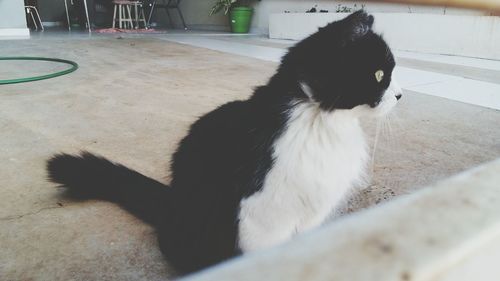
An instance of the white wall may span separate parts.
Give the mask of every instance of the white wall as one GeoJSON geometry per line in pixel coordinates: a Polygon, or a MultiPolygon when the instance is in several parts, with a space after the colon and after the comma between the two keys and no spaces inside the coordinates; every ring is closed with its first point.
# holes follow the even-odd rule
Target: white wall
{"type": "Polygon", "coordinates": [[[318,11],[322,9],[334,13],[338,5],[345,6],[353,8],[355,3],[359,7],[364,3],[366,11],[374,13],[376,12],[407,13],[443,14],[477,15],[483,15],[483,12],[453,8],[435,7],[412,5],[391,4],[377,3],[366,3],[362,1],[358,1],[354,2],[350,1],[342,1],[320,0],[314,1],[292,0],[262,0],[255,5],[255,13],[252,26],[253,28],[252,32],[268,34],[269,19],[269,15],[275,13],[284,13],[284,11],[297,12],[302,13],[316,5],[318,11]]]}
{"type": "Polygon", "coordinates": [[[23,1],[17,0],[0,0],[0,36],[24,36],[29,35],[29,31],[27,28],[23,1]]]}
{"type": "Polygon", "coordinates": [[[0,28],[26,28],[26,22],[24,9],[24,5],[23,1],[15,0],[0,0],[0,28]]]}
{"type": "MultiPolygon", "coordinates": [[[[375,20],[374,29],[383,35],[393,49],[429,53],[454,55],[475,57],[500,60],[500,17],[492,16],[450,15],[394,13],[373,13],[375,20]]],[[[270,27],[270,38],[299,40],[317,31],[317,28],[323,26],[332,21],[338,20],[348,15],[344,13],[320,14],[293,13],[289,14],[271,14],[270,27]]]]}

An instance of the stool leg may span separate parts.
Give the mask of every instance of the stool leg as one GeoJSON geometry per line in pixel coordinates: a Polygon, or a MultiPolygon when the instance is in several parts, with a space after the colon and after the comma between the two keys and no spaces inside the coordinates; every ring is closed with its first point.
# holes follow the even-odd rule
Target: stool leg
{"type": "Polygon", "coordinates": [[[177,5],[177,10],[181,19],[182,22],[185,30],[189,29],[188,28],[186,24],[182,13],[179,7],[177,5]]]}
{"type": "Polygon", "coordinates": [[[147,23],[145,17],[144,8],[141,4],[141,11],[142,19],[144,26],[145,29],[148,29],[147,23]]]}
{"type": "Polygon", "coordinates": [[[115,28],[116,18],[117,9],[117,5],[115,3],[113,13],[113,19],[112,28],[115,28]]]}
{"type": "Polygon", "coordinates": [[[122,15],[121,14],[122,18],[121,16],[122,25],[121,28],[125,29],[127,28],[126,13],[126,7],[125,5],[121,5],[121,9],[122,15]]]}
{"type": "Polygon", "coordinates": [[[132,15],[131,10],[131,5],[127,5],[127,9],[129,17],[128,16],[128,21],[130,25],[130,29],[134,28],[133,27],[132,15]]]}
{"type": "Polygon", "coordinates": [[[134,4],[134,8],[135,24],[135,29],[138,29],[139,27],[138,11],[138,7],[139,7],[137,3],[134,4]]]}
{"type": "Polygon", "coordinates": [[[126,9],[126,5],[122,5],[122,25],[123,29],[127,29],[127,20],[126,9]]]}
{"type": "Polygon", "coordinates": [[[122,29],[122,23],[123,19],[122,15],[123,11],[123,5],[119,4],[118,11],[119,9],[119,28],[122,29]]]}
{"type": "Polygon", "coordinates": [[[128,25],[127,18],[126,10],[127,6],[126,5],[122,5],[122,15],[123,29],[127,29],[128,25]]]}

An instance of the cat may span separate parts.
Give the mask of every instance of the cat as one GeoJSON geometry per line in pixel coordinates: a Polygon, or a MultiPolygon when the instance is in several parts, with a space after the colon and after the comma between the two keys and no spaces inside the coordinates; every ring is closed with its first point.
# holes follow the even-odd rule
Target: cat
{"type": "Polygon", "coordinates": [[[172,181],[166,185],[99,156],[84,152],[79,155],[57,154],[46,163],[50,181],[63,185],[74,198],[107,200],[118,204],[157,229],[160,249],[171,265],[181,274],[190,273],[241,254],[274,246],[288,241],[297,234],[319,226],[334,211],[356,185],[362,184],[366,164],[369,158],[364,136],[359,123],[359,118],[376,118],[389,112],[401,96],[401,90],[392,78],[395,62],[392,52],[382,37],[371,30],[375,18],[364,11],[357,11],[342,20],[330,23],[289,49],[277,70],[266,85],[258,87],[248,100],[228,102],[201,117],[191,126],[187,135],[181,140],[171,163],[172,181]]]}

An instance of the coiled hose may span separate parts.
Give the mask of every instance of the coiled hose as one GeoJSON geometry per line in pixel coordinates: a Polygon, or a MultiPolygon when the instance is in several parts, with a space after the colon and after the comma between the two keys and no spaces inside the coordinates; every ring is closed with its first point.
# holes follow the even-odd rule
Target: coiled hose
{"type": "Polygon", "coordinates": [[[58,62],[68,64],[72,66],[67,69],[57,72],[44,75],[29,77],[12,79],[0,80],[0,85],[20,83],[29,82],[52,78],[60,76],[71,73],[78,69],[78,65],[76,62],[68,60],[56,58],[34,57],[0,57],[0,61],[5,60],[22,60],[39,61],[43,61],[58,62]]]}

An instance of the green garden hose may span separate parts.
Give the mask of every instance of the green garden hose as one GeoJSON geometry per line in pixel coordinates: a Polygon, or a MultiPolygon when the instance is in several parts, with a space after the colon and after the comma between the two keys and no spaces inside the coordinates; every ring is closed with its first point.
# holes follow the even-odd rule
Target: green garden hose
{"type": "Polygon", "coordinates": [[[5,60],[28,60],[43,61],[58,62],[67,64],[71,65],[71,67],[62,71],[44,75],[22,78],[12,79],[0,80],[0,85],[8,84],[21,83],[35,81],[52,78],[71,73],[72,72],[78,69],[78,64],[73,61],[55,58],[35,57],[0,57],[0,61],[5,60]]]}

